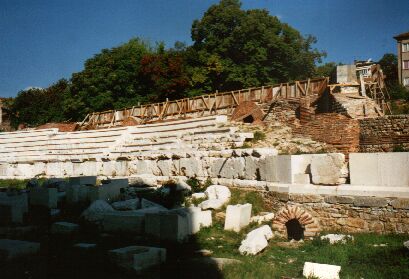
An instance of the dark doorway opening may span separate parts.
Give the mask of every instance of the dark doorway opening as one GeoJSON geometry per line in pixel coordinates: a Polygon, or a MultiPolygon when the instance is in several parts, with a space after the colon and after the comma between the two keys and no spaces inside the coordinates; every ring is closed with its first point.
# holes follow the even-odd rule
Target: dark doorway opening
{"type": "Polygon", "coordinates": [[[253,123],[254,121],[254,119],[252,115],[250,115],[246,117],[243,119],[244,124],[245,123],[253,123]]]}
{"type": "Polygon", "coordinates": [[[292,240],[293,239],[297,241],[298,241],[304,238],[304,229],[300,223],[297,219],[292,219],[285,223],[286,226],[288,238],[288,240],[292,240]]]}

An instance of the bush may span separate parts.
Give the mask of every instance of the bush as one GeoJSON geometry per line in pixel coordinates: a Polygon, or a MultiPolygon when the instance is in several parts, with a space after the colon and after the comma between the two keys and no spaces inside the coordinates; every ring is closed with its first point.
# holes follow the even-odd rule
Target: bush
{"type": "Polygon", "coordinates": [[[260,131],[255,131],[253,135],[253,140],[251,141],[256,142],[257,142],[261,140],[265,140],[266,138],[266,134],[264,132],[260,131]]]}
{"type": "Polygon", "coordinates": [[[407,151],[404,147],[403,145],[396,145],[395,147],[394,145],[392,152],[405,152],[407,151]]]}

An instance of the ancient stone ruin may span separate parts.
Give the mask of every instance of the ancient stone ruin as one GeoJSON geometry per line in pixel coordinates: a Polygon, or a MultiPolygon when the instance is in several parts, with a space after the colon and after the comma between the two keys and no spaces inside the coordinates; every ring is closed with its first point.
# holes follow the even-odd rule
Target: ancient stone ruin
{"type": "MultiPolygon", "coordinates": [[[[239,249],[241,254],[257,254],[267,247],[269,239],[276,237],[299,241],[317,236],[324,231],[394,233],[409,233],[409,152],[389,152],[399,148],[403,151],[409,147],[409,115],[388,116],[385,99],[372,98],[370,94],[363,94],[362,88],[372,89],[373,80],[359,83],[348,68],[343,68],[339,74],[342,81],[331,85],[328,78],[310,80],[205,96],[195,98],[131,108],[120,111],[91,114],[71,130],[62,130],[49,126],[39,129],[0,133],[0,179],[21,179],[48,178],[41,186],[35,179],[30,181],[27,190],[0,192],[0,221],[3,226],[24,225],[28,216],[54,220],[63,211],[88,204],[81,213],[81,225],[66,219],[53,222],[49,232],[54,235],[69,236],[77,234],[87,225],[105,234],[131,233],[140,236],[147,236],[166,241],[182,243],[202,229],[212,226],[213,219],[212,210],[226,208],[224,230],[237,232],[252,223],[265,224],[247,234],[239,249]],[[177,206],[168,208],[146,198],[140,198],[140,193],[156,190],[163,197],[176,193],[191,193],[193,188],[185,182],[193,178],[201,184],[210,181],[214,184],[201,193],[194,193],[192,199],[202,200],[198,206],[189,207],[177,206]],[[231,188],[260,192],[274,211],[258,216],[251,216],[252,204],[230,204],[231,188]],[[293,145],[311,145],[310,154],[292,154],[282,147],[289,142],[293,145]],[[276,130],[282,140],[270,145],[264,143],[272,140],[276,130]],[[265,128],[267,139],[257,139],[256,129],[261,134],[265,128]]],[[[138,272],[166,261],[166,249],[152,246],[131,245],[109,250],[109,258],[118,266],[138,272]]],[[[40,244],[3,239],[0,243],[0,251],[11,258],[21,254],[37,253],[40,244]]],[[[78,249],[89,250],[96,249],[97,244],[81,242],[74,245],[78,249]]],[[[307,274],[318,274],[314,265],[310,262],[305,268],[307,274]]],[[[325,267],[338,274],[339,268],[325,267]]]]}

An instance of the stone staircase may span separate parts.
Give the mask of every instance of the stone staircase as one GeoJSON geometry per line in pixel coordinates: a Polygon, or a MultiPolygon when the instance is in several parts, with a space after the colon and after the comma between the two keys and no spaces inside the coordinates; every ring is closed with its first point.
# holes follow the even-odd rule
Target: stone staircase
{"type": "Polygon", "coordinates": [[[227,116],[221,115],[190,119],[178,120],[144,125],[72,132],[60,132],[56,129],[50,129],[12,132],[0,134],[0,162],[23,162],[27,163],[41,161],[71,161],[111,159],[127,156],[137,156],[152,152],[181,151],[187,152],[205,150],[221,150],[242,146],[245,140],[252,137],[252,133],[240,133],[237,128],[230,126],[227,121],[227,116]]]}

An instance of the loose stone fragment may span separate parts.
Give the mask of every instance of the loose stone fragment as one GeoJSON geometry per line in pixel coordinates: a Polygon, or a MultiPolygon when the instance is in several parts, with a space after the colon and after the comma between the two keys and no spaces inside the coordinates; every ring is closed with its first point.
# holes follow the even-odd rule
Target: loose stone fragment
{"type": "Polygon", "coordinates": [[[6,260],[8,260],[24,256],[38,253],[40,249],[40,243],[17,240],[4,239],[0,239],[0,256],[4,256],[6,260]]]}
{"type": "Polygon", "coordinates": [[[339,279],[339,273],[342,267],[338,266],[325,264],[321,264],[309,262],[305,262],[303,272],[303,276],[307,277],[308,278],[312,277],[322,279],[339,279]]]}
{"type": "Polygon", "coordinates": [[[331,244],[341,243],[344,244],[349,240],[353,241],[354,239],[354,237],[350,235],[336,234],[328,234],[320,237],[322,238],[320,239],[324,240],[328,240],[330,243],[331,244]]]}
{"type": "Polygon", "coordinates": [[[79,230],[79,225],[77,224],[66,222],[57,222],[51,225],[51,232],[57,234],[68,234],[73,233],[79,230]]]}
{"type": "Polygon", "coordinates": [[[264,226],[258,228],[254,230],[247,234],[246,238],[241,242],[241,246],[239,248],[239,252],[243,255],[247,254],[256,255],[268,246],[268,240],[272,238],[273,234],[271,229],[268,225],[264,225],[264,226]]]}

